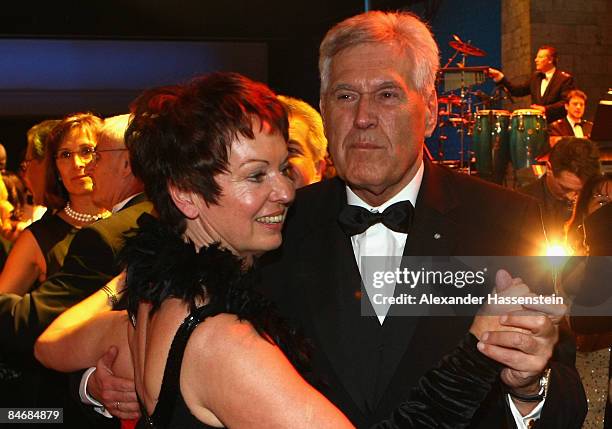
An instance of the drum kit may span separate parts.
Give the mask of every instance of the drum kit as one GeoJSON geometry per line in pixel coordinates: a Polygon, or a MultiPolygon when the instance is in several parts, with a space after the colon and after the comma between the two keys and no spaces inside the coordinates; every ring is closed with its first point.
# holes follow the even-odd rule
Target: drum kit
{"type": "Polygon", "coordinates": [[[436,161],[457,167],[460,171],[469,174],[476,174],[485,179],[501,183],[505,175],[507,163],[511,161],[515,171],[538,164],[538,156],[547,147],[548,141],[545,116],[539,110],[529,109],[521,109],[513,111],[494,109],[493,106],[506,99],[511,99],[506,90],[500,85],[491,96],[480,90],[475,90],[476,86],[486,81],[488,66],[467,67],[466,62],[467,57],[485,57],[487,52],[467,42],[462,41],[459,36],[453,34],[453,39],[448,44],[456,51],[439,72],[437,83],[440,90],[438,100],[438,114],[439,134],[436,161]],[[446,159],[445,146],[451,131],[458,133],[459,139],[459,162],[446,159]],[[456,67],[449,67],[458,55],[462,56],[456,67]]]}

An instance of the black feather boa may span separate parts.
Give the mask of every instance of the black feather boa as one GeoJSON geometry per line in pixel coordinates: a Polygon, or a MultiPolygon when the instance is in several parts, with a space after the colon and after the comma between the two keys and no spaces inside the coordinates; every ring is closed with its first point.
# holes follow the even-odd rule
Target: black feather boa
{"type": "Polygon", "coordinates": [[[248,320],[262,337],[278,345],[296,368],[305,376],[309,371],[310,344],[281,318],[271,302],[252,289],[258,278],[257,269],[252,268],[247,271],[242,269],[242,260],[216,243],[196,251],[193,243],[185,241],[174,231],[149,214],[143,214],[138,220],[138,228],[127,235],[120,259],[127,269],[127,280],[128,312],[134,321],[138,306],[142,300],[153,304],[151,314],[158,310],[162,302],[169,298],[178,298],[189,304],[192,310],[196,310],[196,302],[208,301],[207,305],[212,305],[220,309],[220,313],[234,314],[241,320],[248,320]]]}

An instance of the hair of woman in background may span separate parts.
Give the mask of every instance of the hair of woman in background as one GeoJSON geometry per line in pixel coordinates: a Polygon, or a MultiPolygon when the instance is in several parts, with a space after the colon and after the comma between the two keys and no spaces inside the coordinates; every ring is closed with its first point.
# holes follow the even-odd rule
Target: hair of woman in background
{"type": "MultiPolygon", "coordinates": [[[[85,174],[84,168],[93,159],[98,129],[101,125],[101,119],[89,113],[78,113],[68,116],[56,124],[44,139],[40,140],[41,132],[29,130],[29,143],[25,163],[24,175],[34,195],[34,201],[43,203],[48,209],[45,215],[22,232],[9,253],[6,263],[0,275],[0,292],[7,293],[24,294],[33,288],[37,281],[41,281],[61,267],[71,241],[78,228],[86,226],[105,215],[105,211],[94,205],[91,200],[92,184],[91,178],[85,174]],[[44,159],[38,158],[42,152],[44,159]]],[[[50,122],[46,121],[38,127],[47,126],[50,122]]]]}
{"type": "Polygon", "coordinates": [[[328,163],[327,140],[324,133],[322,119],[318,111],[303,100],[278,94],[279,99],[288,112],[289,124],[289,139],[288,144],[289,158],[292,169],[292,177],[297,189],[333,176],[326,174],[328,163]]]}
{"type": "MultiPolygon", "coordinates": [[[[256,272],[251,264],[260,255],[281,245],[281,229],[294,194],[287,149],[288,125],[284,109],[267,86],[233,73],[215,73],[195,80],[183,87],[163,88],[146,92],[135,102],[132,120],[125,136],[134,173],[145,183],[146,193],[154,204],[159,217],[141,216],[137,233],[126,242],[128,312],[110,310],[123,281],[117,279],[58,317],[39,339],[35,347],[36,357],[44,364],[60,371],[72,371],[93,365],[110,346],[120,349],[112,372],[122,377],[133,376],[143,415],[138,427],[235,427],[352,428],[345,416],[298,374],[308,366],[304,344],[278,317],[268,302],[252,290],[256,272]]],[[[431,371],[420,386],[429,391],[404,404],[387,428],[439,427],[441,418],[454,427],[464,427],[499,375],[500,366],[478,353],[474,342],[461,344],[438,369],[431,371]],[[451,408],[464,401],[460,413],[441,414],[438,407],[447,399],[451,408]]],[[[491,318],[476,317],[479,323],[491,318]]]]}

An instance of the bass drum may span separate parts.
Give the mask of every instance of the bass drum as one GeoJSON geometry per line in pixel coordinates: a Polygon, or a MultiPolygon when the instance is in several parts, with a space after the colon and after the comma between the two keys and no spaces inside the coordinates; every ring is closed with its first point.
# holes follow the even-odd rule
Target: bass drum
{"type": "Polygon", "coordinates": [[[519,109],[512,113],[510,129],[510,153],[513,165],[515,170],[527,168],[536,163],[536,157],[543,151],[546,146],[548,138],[545,115],[538,110],[532,109],[519,109]]]}
{"type": "Polygon", "coordinates": [[[511,116],[511,112],[504,110],[481,110],[475,113],[475,117],[472,142],[476,168],[480,177],[498,182],[508,160],[509,140],[509,128],[511,116]]]}

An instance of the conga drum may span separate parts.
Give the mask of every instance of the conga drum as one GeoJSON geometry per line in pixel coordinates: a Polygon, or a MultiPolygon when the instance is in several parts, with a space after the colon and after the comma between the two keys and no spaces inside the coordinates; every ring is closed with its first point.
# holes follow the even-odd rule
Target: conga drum
{"type": "Polygon", "coordinates": [[[498,175],[500,170],[503,170],[507,161],[507,155],[509,144],[509,128],[511,116],[511,112],[504,110],[481,110],[476,112],[472,140],[472,148],[475,158],[475,165],[479,175],[484,178],[491,179],[498,175]]]}
{"type": "Polygon", "coordinates": [[[515,170],[523,168],[527,168],[536,163],[536,158],[540,153],[547,142],[547,138],[546,119],[544,114],[538,110],[532,109],[519,109],[512,112],[510,131],[510,153],[512,162],[515,170]]]}

